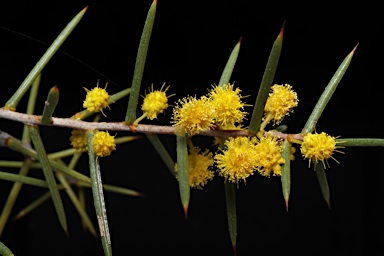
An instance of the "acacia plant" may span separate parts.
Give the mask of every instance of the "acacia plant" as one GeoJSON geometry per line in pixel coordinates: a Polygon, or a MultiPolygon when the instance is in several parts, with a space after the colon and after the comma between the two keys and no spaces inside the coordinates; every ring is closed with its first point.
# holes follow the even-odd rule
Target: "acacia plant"
{"type": "MultiPolygon", "coordinates": [[[[138,138],[141,133],[148,138],[178,183],[181,203],[187,219],[191,189],[202,189],[217,176],[222,176],[225,186],[226,210],[230,238],[235,253],[237,241],[236,188],[253,175],[280,177],[285,206],[288,212],[291,185],[290,164],[295,158],[302,157],[308,161],[308,167],[315,170],[324,199],[330,206],[330,195],[325,169],[329,168],[329,159],[338,162],[335,153],[343,153],[344,147],[384,146],[384,139],[338,137],[315,129],[322,113],[348,68],[357,46],[343,60],[321,95],[300,133],[288,133],[283,121],[286,116],[293,113],[300,97],[290,84],[274,84],[274,76],[277,68],[283,41],[284,24],[273,44],[255,102],[247,102],[247,96],[241,94],[241,87],[230,80],[240,50],[241,40],[235,45],[217,84],[207,87],[207,94],[178,98],[166,82],[161,86],[153,85],[143,93],[141,85],[152,28],[154,23],[157,4],[155,0],[150,7],[141,37],[131,86],[109,96],[107,85],[98,84],[93,88],[84,88],[85,97],[83,104],[84,110],[77,113],[68,113],[71,118],[53,117],[55,108],[59,103],[59,89],[55,85],[49,92],[42,115],[34,115],[34,108],[42,70],[80,21],[88,8],[83,9],[68,24],[41,58],[12,96],[0,110],[0,118],[24,123],[24,130],[20,139],[0,130],[0,146],[19,152],[25,158],[21,162],[1,159],[0,166],[19,168],[18,174],[0,171],[0,179],[14,182],[2,211],[0,219],[0,235],[5,227],[23,184],[47,188],[47,192],[26,208],[17,218],[29,213],[44,201],[52,200],[59,221],[64,232],[68,232],[67,218],[60,191],[64,190],[78,212],[86,228],[96,237],[100,237],[105,255],[112,255],[113,241],[109,235],[108,214],[104,201],[104,191],[137,197],[142,194],[133,190],[102,183],[100,162],[102,158],[115,154],[116,144],[127,143],[138,138]],[[48,154],[40,135],[40,126],[64,127],[72,130],[70,140],[72,148],[48,154]],[[104,111],[123,97],[129,97],[125,119],[118,122],[99,122],[100,113],[108,118],[104,111]],[[96,228],[85,208],[83,194],[86,187],[91,187],[97,222],[96,228]],[[172,159],[158,137],[159,134],[175,135],[177,159],[172,159]],[[173,108],[172,120],[168,126],[150,125],[145,122],[158,118],[167,108],[173,108]],[[191,139],[195,136],[214,137],[215,150],[203,149],[191,139]],[[90,177],[75,169],[81,154],[88,154],[90,177]],[[27,112],[23,113],[17,111],[18,103],[30,88],[27,112]],[[40,179],[28,176],[31,168],[42,169],[45,179],[40,179]],[[131,136],[118,137],[120,131],[131,132],[131,136]],[[72,156],[68,165],[61,159],[72,156]],[[244,120],[249,120],[249,125],[245,127],[244,120]],[[88,120],[94,113],[96,118],[88,120]]],[[[4,255],[14,255],[6,246],[0,242],[0,253],[4,255]]]]}

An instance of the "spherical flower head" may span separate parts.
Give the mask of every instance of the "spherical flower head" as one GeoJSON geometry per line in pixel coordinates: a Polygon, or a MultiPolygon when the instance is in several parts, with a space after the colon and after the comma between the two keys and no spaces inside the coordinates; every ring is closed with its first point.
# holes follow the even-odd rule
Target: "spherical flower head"
{"type": "Polygon", "coordinates": [[[149,93],[145,95],[141,110],[145,113],[146,113],[147,118],[151,120],[157,118],[157,115],[164,112],[164,110],[166,110],[168,106],[168,97],[165,92],[169,89],[169,85],[163,92],[164,83],[160,90],[153,90],[153,85],[149,93]]]}
{"type": "Polygon", "coordinates": [[[93,138],[92,140],[92,144],[93,150],[97,156],[102,157],[108,156],[110,155],[112,151],[116,149],[116,146],[114,136],[112,136],[107,132],[100,132],[100,131],[95,133],[93,138]]]}
{"type": "Polygon", "coordinates": [[[199,132],[207,130],[213,127],[214,116],[215,112],[211,106],[208,98],[204,96],[199,99],[190,96],[179,101],[173,110],[173,119],[172,123],[176,128],[176,134],[183,134],[187,133],[191,136],[199,133],[199,132]]]}
{"type": "Polygon", "coordinates": [[[280,142],[276,138],[269,136],[261,139],[257,145],[256,144],[256,149],[258,158],[257,169],[259,173],[263,176],[270,177],[271,175],[276,176],[281,176],[281,172],[282,168],[281,165],[285,162],[281,154],[282,146],[280,142]]]}
{"type": "MultiPolygon", "coordinates": [[[[196,146],[188,156],[188,163],[189,181],[190,187],[197,189],[202,189],[206,185],[208,181],[212,180],[214,176],[214,172],[210,170],[214,162],[213,159],[212,154],[207,150],[203,152],[200,152],[200,149],[196,146]]],[[[175,170],[177,173],[177,162],[175,165],[175,170]]]]}
{"type": "Polygon", "coordinates": [[[86,130],[79,130],[75,129],[71,131],[70,141],[72,146],[72,147],[80,151],[86,151],[87,149],[88,143],[86,134],[86,130]]]}
{"type": "Polygon", "coordinates": [[[241,90],[238,88],[234,89],[234,84],[225,84],[222,86],[214,86],[213,89],[209,93],[209,97],[211,100],[212,107],[214,108],[216,113],[215,118],[215,124],[219,126],[222,129],[236,129],[235,123],[240,124],[243,120],[247,112],[243,111],[244,107],[244,103],[240,101],[242,97],[243,98],[240,94],[241,90]]]}
{"type": "Polygon", "coordinates": [[[230,137],[225,143],[227,149],[222,151],[222,154],[216,154],[214,158],[218,169],[219,175],[224,177],[227,180],[234,183],[239,183],[242,179],[245,183],[246,178],[253,174],[258,162],[258,158],[256,148],[257,139],[254,137],[250,138],[246,137],[235,137],[237,138],[230,137]]]}
{"type": "Polygon", "coordinates": [[[101,111],[104,116],[103,109],[104,107],[105,109],[108,105],[109,96],[106,90],[107,89],[99,88],[97,84],[97,87],[96,87],[91,90],[84,88],[87,92],[85,101],[83,103],[83,107],[87,109],[88,111],[93,112],[99,112],[101,111]]]}
{"type": "Polygon", "coordinates": [[[309,133],[304,136],[303,141],[301,145],[301,152],[304,158],[309,158],[309,166],[311,161],[315,163],[322,161],[324,165],[324,160],[327,161],[327,159],[332,158],[337,162],[332,156],[336,148],[336,143],[335,138],[323,132],[319,133],[315,133],[313,134],[309,133]]]}
{"type": "Polygon", "coordinates": [[[271,87],[271,92],[268,98],[264,109],[265,113],[264,120],[269,115],[274,122],[274,124],[278,124],[281,122],[285,115],[289,115],[290,112],[293,112],[293,108],[298,105],[298,98],[296,93],[291,89],[292,87],[288,84],[282,85],[278,85],[276,84],[271,87]]]}

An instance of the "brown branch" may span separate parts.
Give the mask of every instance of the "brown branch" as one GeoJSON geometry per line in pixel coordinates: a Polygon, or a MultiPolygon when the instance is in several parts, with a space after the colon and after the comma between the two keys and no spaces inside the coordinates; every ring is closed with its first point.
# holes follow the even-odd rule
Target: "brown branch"
{"type": "MultiPolygon", "coordinates": [[[[121,131],[130,131],[148,134],[164,134],[175,135],[176,127],[168,126],[164,126],[140,124],[135,127],[130,126],[122,122],[89,122],[78,120],[71,118],[62,118],[52,117],[52,123],[47,126],[67,127],[66,128],[89,130],[98,130],[121,131]]],[[[41,122],[41,116],[31,115],[26,114],[3,109],[0,109],[0,118],[6,119],[31,125],[43,125],[41,122]]],[[[208,130],[200,133],[199,135],[208,136],[222,137],[253,136],[246,130],[208,130]]],[[[287,134],[275,131],[270,132],[274,137],[302,140],[302,134],[287,134]]]]}

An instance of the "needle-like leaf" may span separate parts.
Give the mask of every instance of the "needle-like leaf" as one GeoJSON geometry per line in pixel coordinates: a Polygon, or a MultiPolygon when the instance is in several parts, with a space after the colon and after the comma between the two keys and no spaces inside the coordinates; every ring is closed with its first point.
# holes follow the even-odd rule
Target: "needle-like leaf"
{"type": "Polygon", "coordinates": [[[157,0],[154,0],[148,12],[144,27],[140,41],[136,59],[136,61],[132,83],[130,96],[126,114],[125,121],[129,125],[133,124],[136,118],[136,111],[139,97],[142,78],[143,76],[146,59],[148,49],[151,35],[156,13],[157,0]]]}
{"type": "Polygon", "coordinates": [[[0,254],[4,256],[14,256],[14,255],[10,249],[4,244],[1,241],[0,243],[0,254]]]}
{"type": "MultiPolygon", "coordinates": [[[[91,182],[90,178],[78,172],[52,160],[49,160],[51,167],[57,170],[61,171],[70,176],[80,181],[79,185],[86,187],[90,187],[91,182]]],[[[8,180],[43,187],[47,187],[46,182],[38,179],[22,176],[5,172],[0,172],[0,179],[8,180]]],[[[28,147],[15,138],[7,134],[6,139],[7,143],[5,145],[12,149],[22,153],[32,158],[37,159],[37,153],[32,149],[28,147]]],[[[128,189],[105,184],[103,186],[106,190],[117,193],[125,195],[136,196],[142,196],[142,194],[136,191],[128,189]]],[[[1,143],[2,136],[0,136],[0,145],[1,143]]],[[[4,135],[4,132],[1,134],[0,135],[4,135]]]]}
{"type": "Polygon", "coordinates": [[[33,143],[36,149],[38,159],[42,165],[43,172],[50,192],[51,194],[53,203],[61,225],[64,230],[67,235],[68,233],[68,229],[67,224],[66,217],[62,201],[60,195],[53,172],[50,165],[43,143],[41,139],[38,127],[34,126],[29,126],[29,132],[33,143]]]}
{"type": "MultiPolygon", "coordinates": [[[[23,185],[23,183],[15,182],[10,192],[1,214],[0,217],[0,237],[7,221],[15,203],[23,185]]],[[[33,82],[29,96],[27,108],[26,114],[33,114],[39,86],[41,78],[41,72],[33,82]]],[[[28,173],[32,165],[32,159],[26,158],[23,162],[19,162],[22,164],[19,174],[21,176],[27,176],[28,173]]],[[[28,125],[24,125],[22,137],[22,142],[30,144],[30,138],[28,129],[28,125]]]]}
{"type": "Polygon", "coordinates": [[[51,195],[49,191],[41,195],[36,199],[20,211],[13,219],[13,220],[17,220],[27,215],[34,210],[47,201],[51,198],[51,195]]]}
{"type": "Polygon", "coordinates": [[[58,36],[44,54],[36,64],[16,91],[6,104],[4,108],[15,111],[18,104],[20,100],[24,95],[32,83],[37,77],[41,72],[50,60],[67,38],[79,22],[85,13],[88,7],[86,7],[76,15],[68,24],[64,29],[58,36]]]}
{"type": "MultiPolygon", "coordinates": [[[[22,187],[22,183],[16,182],[15,182],[9,194],[0,216],[0,237],[4,229],[6,223],[8,219],[13,207],[16,200],[22,187]]],[[[30,167],[32,163],[31,159],[28,158],[24,160],[23,165],[20,170],[19,175],[21,177],[26,177],[30,169],[30,167]]]]}
{"type": "Polygon", "coordinates": [[[326,175],[322,162],[317,162],[314,167],[317,177],[323,197],[327,204],[329,208],[331,208],[330,201],[330,192],[326,175]]]}
{"type": "Polygon", "coordinates": [[[92,140],[94,135],[94,131],[87,131],[87,132],[89,159],[90,174],[94,204],[99,226],[100,235],[105,256],[112,256],[112,250],[109,230],[104,199],[102,183],[100,170],[100,166],[98,162],[98,158],[93,150],[92,144],[92,140]]]}
{"type": "Polygon", "coordinates": [[[170,171],[173,176],[177,176],[176,175],[174,168],[175,165],[172,159],[157,135],[155,134],[146,134],[146,136],[152,144],[159,155],[170,171]]]}
{"type": "Polygon", "coordinates": [[[234,67],[236,63],[237,59],[240,49],[241,42],[242,38],[241,37],[239,41],[236,45],[232,51],[225,67],[223,71],[219,82],[219,86],[229,83],[234,67]]]}
{"type": "Polygon", "coordinates": [[[229,232],[230,237],[232,245],[235,255],[236,255],[237,234],[237,221],[236,204],[235,191],[235,187],[234,183],[226,182],[225,183],[226,207],[227,211],[227,216],[229,232]]]}
{"type": "Polygon", "coordinates": [[[265,104],[267,100],[274,78],[275,74],[278,64],[282,47],[284,27],[285,27],[285,21],[280,32],[273,45],[270,54],[262,79],[254,106],[253,111],[248,130],[255,135],[259,131],[264,110],[265,104]]]}
{"type": "Polygon", "coordinates": [[[301,133],[304,135],[313,132],[318,121],[322,113],[333,94],[342,78],[348,68],[353,56],[356,49],[358,45],[356,45],[354,49],[350,52],[340,65],[331,79],[327,86],[324,90],[313,110],[304,127],[301,133]]]}
{"type": "Polygon", "coordinates": [[[188,160],[188,156],[187,135],[182,136],[176,135],[177,143],[176,149],[177,155],[177,176],[179,184],[179,188],[180,196],[185,216],[187,219],[189,201],[190,199],[190,188],[189,179],[188,160]]]}
{"type": "Polygon", "coordinates": [[[281,176],[282,188],[283,195],[286,207],[287,212],[288,211],[288,207],[290,192],[291,181],[290,172],[290,148],[291,146],[288,140],[284,140],[282,156],[285,162],[284,163],[282,167],[282,172],[281,176]]]}
{"type": "MultiPolygon", "coordinates": [[[[39,87],[41,79],[41,73],[39,73],[32,85],[31,90],[29,96],[27,108],[26,113],[27,114],[33,115],[37,97],[39,87]]],[[[22,141],[30,144],[30,138],[27,125],[24,125],[22,137],[22,141]]]]}
{"type": "Polygon", "coordinates": [[[18,182],[24,184],[47,188],[48,187],[46,181],[40,179],[29,177],[22,175],[5,172],[0,171],[0,180],[5,180],[13,182],[18,182]]]}
{"type": "MultiPolygon", "coordinates": [[[[38,159],[38,155],[37,155],[36,151],[27,146],[20,141],[13,137],[9,135],[9,136],[6,142],[6,146],[7,146],[11,149],[19,152],[25,155],[35,159],[38,159]]],[[[90,178],[80,173],[60,164],[53,160],[49,159],[48,158],[48,162],[52,168],[59,170],[76,179],[90,184],[90,178]]]]}
{"type": "MultiPolygon", "coordinates": [[[[233,246],[234,254],[236,254],[237,229],[236,205],[235,194],[234,184],[225,182],[225,191],[226,201],[227,219],[228,225],[230,238],[233,246]]],[[[241,38],[232,51],[230,56],[220,78],[219,86],[223,86],[225,84],[229,83],[229,81],[236,63],[237,59],[240,50],[241,38]]],[[[221,145],[224,145],[225,139],[221,138],[221,145]]]]}
{"type": "Polygon", "coordinates": [[[93,236],[97,237],[97,233],[92,222],[84,208],[82,206],[79,199],[73,190],[66,178],[64,174],[60,172],[56,172],[56,176],[65,189],[65,191],[68,196],[78,212],[82,220],[82,221],[92,234],[93,236]]]}
{"type": "Polygon", "coordinates": [[[384,147],[384,139],[374,138],[343,138],[341,139],[336,139],[337,146],[338,145],[339,145],[343,147],[384,147]]]}

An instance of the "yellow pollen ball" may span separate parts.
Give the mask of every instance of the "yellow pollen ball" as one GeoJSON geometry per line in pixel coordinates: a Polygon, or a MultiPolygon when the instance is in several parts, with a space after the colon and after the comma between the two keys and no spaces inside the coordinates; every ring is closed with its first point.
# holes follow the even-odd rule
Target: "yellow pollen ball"
{"type": "Polygon", "coordinates": [[[213,127],[214,116],[215,112],[211,105],[209,99],[204,96],[197,100],[196,97],[190,97],[179,100],[177,105],[173,110],[173,119],[172,123],[176,128],[176,132],[179,134],[183,134],[187,133],[191,136],[199,133],[199,132],[207,130],[213,127]]]}
{"type": "MultiPolygon", "coordinates": [[[[214,162],[212,157],[212,153],[207,150],[201,153],[196,153],[201,150],[196,146],[192,153],[188,154],[188,163],[189,183],[191,188],[202,189],[206,185],[208,181],[212,180],[214,176],[214,172],[210,170],[210,169],[214,162]]],[[[178,172],[177,166],[177,162],[175,165],[175,171],[178,172]]]]}
{"type": "Polygon", "coordinates": [[[269,114],[276,125],[281,122],[285,115],[289,115],[290,112],[293,112],[293,108],[298,105],[298,98],[296,93],[290,88],[292,88],[289,84],[281,85],[275,85],[271,86],[271,92],[268,98],[264,109],[265,113],[264,120],[269,114]]]}
{"type": "Polygon", "coordinates": [[[332,155],[336,148],[336,143],[335,138],[323,132],[319,133],[310,134],[306,134],[303,139],[303,143],[301,145],[301,152],[304,158],[309,158],[309,165],[312,161],[316,163],[321,160],[324,164],[324,160],[332,158],[332,155]]]}
{"type": "Polygon", "coordinates": [[[237,183],[243,179],[244,183],[246,178],[253,174],[258,162],[258,158],[256,148],[257,139],[254,137],[250,138],[246,137],[235,137],[237,138],[230,137],[225,143],[227,149],[222,151],[222,154],[216,154],[214,158],[218,169],[219,175],[224,177],[227,180],[231,182],[237,183]]]}
{"type": "Polygon", "coordinates": [[[84,88],[87,92],[85,101],[83,103],[83,107],[87,109],[88,111],[93,112],[102,112],[103,108],[106,108],[108,105],[109,96],[105,89],[99,88],[100,87],[96,87],[91,90],[84,88]]]}
{"type": "Polygon", "coordinates": [[[86,134],[86,130],[78,130],[76,129],[71,131],[70,141],[73,148],[74,148],[81,151],[86,151],[87,149],[88,143],[86,134]]]}
{"type": "Polygon", "coordinates": [[[257,143],[256,148],[258,159],[258,172],[263,176],[270,177],[271,173],[274,176],[281,176],[281,172],[282,168],[281,165],[285,162],[281,154],[282,147],[278,140],[273,137],[269,136],[265,138],[262,138],[258,144],[257,143]]]}
{"type": "Polygon", "coordinates": [[[247,112],[242,111],[244,104],[241,100],[242,96],[240,94],[241,90],[238,88],[234,89],[234,84],[225,84],[222,86],[214,86],[212,91],[210,91],[209,96],[211,100],[211,104],[215,110],[215,124],[219,126],[222,129],[236,129],[236,123],[240,124],[243,120],[247,112]]]}
{"type": "Polygon", "coordinates": [[[97,156],[102,157],[108,156],[110,155],[112,151],[116,149],[116,146],[114,136],[112,136],[107,132],[96,132],[92,140],[92,146],[93,150],[97,156]]]}
{"type": "Polygon", "coordinates": [[[156,116],[164,111],[168,106],[168,99],[166,94],[165,91],[161,91],[155,90],[157,91],[152,91],[145,96],[143,101],[142,108],[141,108],[144,113],[147,113],[147,118],[151,120],[152,120],[158,117],[156,116]]]}

